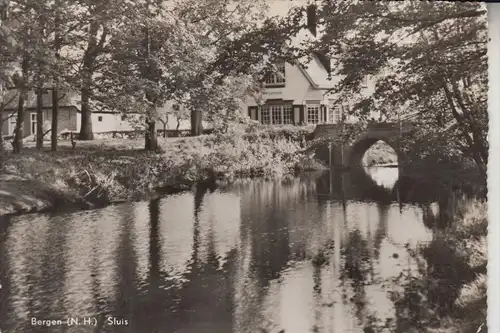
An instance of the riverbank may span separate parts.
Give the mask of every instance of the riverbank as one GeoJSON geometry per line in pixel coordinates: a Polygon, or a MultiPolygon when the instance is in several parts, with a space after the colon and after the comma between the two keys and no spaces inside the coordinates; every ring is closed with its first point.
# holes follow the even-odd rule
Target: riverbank
{"type": "Polygon", "coordinates": [[[427,332],[440,333],[465,332],[479,332],[478,328],[485,325],[487,314],[487,241],[488,230],[487,203],[479,200],[472,200],[460,208],[451,224],[443,230],[435,230],[433,240],[412,254],[420,263],[420,276],[402,276],[405,286],[404,291],[395,296],[396,300],[395,306],[399,314],[398,327],[400,331],[409,332],[419,331],[424,326],[427,332]]]}
{"type": "Polygon", "coordinates": [[[6,174],[0,178],[0,216],[65,208],[102,206],[110,203],[146,199],[162,193],[169,193],[190,189],[194,184],[202,182],[217,183],[230,183],[237,179],[251,177],[278,178],[304,170],[317,170],[325,167],[303,152],[305,143],[299,131],[291,134],[287,132],[262,132],[249,134],[211,135],[197,137],[160,139],[161,154],[142,151],[143,140],[108,139],[78,142],[74,150],[68,143],[62,143],[59,152],[38,151],[34,148],[27,148],[20,155],[9,154],[6,160],[5,167],[6,174]]]}

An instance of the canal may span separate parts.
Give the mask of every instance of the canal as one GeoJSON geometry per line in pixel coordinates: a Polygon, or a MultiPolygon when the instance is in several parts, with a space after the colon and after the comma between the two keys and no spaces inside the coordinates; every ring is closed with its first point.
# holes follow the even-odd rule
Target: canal
{"type": "Polygon", "coordinates": [[[94,210],[68,213],[34,214],[13,217],[0,226],[0,328],[2,332],[186,332],[285,333],[326,332],[349,333],[370,332],[369,327],[391,326],[397,318],[391,295],[402,288],[397,282],[402,275],[418,274],[417,266],[408,251],[431,240],[433,236],[430,220],[439,218],[439,205],[435,198],[418,196],[412,201],[408,194],[398,192],[398,168],[372,168],[365,169],[364,176],[348,174],[333,177],[329,174],[307,174],[284,181],[249,180],[221,189],[199,188],[195,191],[168,196],[148,202],[125,203],[94,210]],[[80,319],[80,326],[67,326],[68,318],[80,319]],[[92,318],[92,325],[83,325],[84,318],[92,318]]]}

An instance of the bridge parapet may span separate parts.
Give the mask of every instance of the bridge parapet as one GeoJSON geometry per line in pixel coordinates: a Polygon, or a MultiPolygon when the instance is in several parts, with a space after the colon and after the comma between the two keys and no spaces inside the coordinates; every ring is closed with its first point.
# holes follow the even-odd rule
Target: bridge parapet
{"type": "MultiPolygon", "coordinates": [[[[364,130],[361,131],[357,134],[361,137],[366,136],[374,136],[381,135],[385,137],[390,136],[397,136],[401,134],[407,133],[411,131],[413,127],[411,123],[407,122],[369,122],[364,130]]],[[[313,136],[315,139],[320,138],[333,138],[337,137],[341,134],[343,129],[346,124],[336,123],[338,124],[318,124],[313,132],[313,136]]]]}
{"type": "Polygon", "coordinates": [[[392,130],[393,131],[400,131],[403,133],[411,131],[413,128],[413,124],[409,122],[404,122],[404,121],[400,123],[398,122],[376,122],[368,123],[367,130],[371,131],[375,131],[379,130],[388,131],[392,130]]]}
{"type": "Polygon", "coordinates": [[[313,133],[314,138],[327,137],[335,136],[340,133],[341,133],[342,129],[342,125],[340,124],[318,124],[315,129],[313,133]]]}
{"type": "Polygon", "coordinates": [[[371,122],[373,123],[368,123],[367,128],[367,130],[385,130],[383,131],[392,130],[398,130],[399,128],[399,124],[394,122],[385,122],[381,123],[371,122]]]}

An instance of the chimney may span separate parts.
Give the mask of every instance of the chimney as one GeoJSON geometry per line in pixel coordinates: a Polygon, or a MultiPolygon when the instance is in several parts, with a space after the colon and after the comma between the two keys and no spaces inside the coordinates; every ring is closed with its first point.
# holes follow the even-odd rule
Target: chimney
{"type": "Polygon", "coordinates": [[[317,33],[317,19],[316,14],[317,6],[314,4],[309,4],[307,7],[307,27],[312,34],[316,37],[317,33]]]}

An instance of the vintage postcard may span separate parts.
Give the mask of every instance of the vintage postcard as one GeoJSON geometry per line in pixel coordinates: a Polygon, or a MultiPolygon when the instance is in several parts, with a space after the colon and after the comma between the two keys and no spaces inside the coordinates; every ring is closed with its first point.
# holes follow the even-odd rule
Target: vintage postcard
{"type": "Polygon", "coordinates": [[[494,38],[488,35],[489,7],[475,2],[284,0],[0,0],[0,333],[62,332],[293,333],[482,333],[496,329],[488,318],[488,194],[488,162],[490,155],[489,70],[488,50],[494,38]]]}

